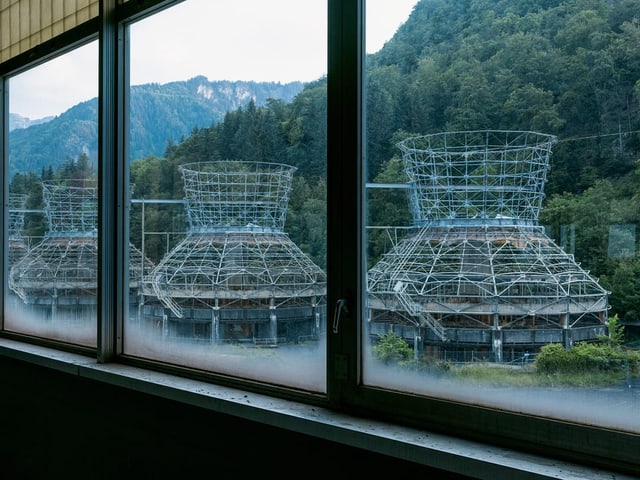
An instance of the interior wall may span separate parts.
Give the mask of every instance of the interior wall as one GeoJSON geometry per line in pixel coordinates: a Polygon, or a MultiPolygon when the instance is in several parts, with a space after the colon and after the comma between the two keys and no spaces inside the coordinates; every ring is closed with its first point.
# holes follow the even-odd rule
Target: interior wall
{"type": "Polygon", "coordinates": [[[378,479],[381,472],[396,472],[391,477],[431,479],[454,479],[471,478],[452,475],[416,464],[355,448],[191,406],[118,387],[108,385],[12,359],[0,358],[0,477],[10,479],[37,478],[138,478],[166,478],[174,475],[178,478],[246,478],[258,476],[271,478],[344,477],[355,468],[359,477],[370,474],[378,479]]]}

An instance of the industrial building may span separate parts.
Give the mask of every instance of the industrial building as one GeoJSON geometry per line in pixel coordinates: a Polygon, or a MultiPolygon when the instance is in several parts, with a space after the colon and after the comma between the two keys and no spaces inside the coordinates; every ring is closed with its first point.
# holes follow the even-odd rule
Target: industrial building
{"type": "Polygon", "coordinates": [[[399,143],[409,184],[409,202],[415,230],[395,245],[368,273],[370,334],[376,336],[391,330],[431,357],[455,361],[485,360],[499,362],[516,360],[537,352],[543,344],[562,343],[568,348],[576,341],[592,341],[606,333],[608,294],[595,279],[549,237],[538,223],[554,136],[524,131],[464,131],[441,133],[408,138],[399,143]]]}
{"type": "MultiPolygon", "coordinates": [[[[27,309],[38,317],[50,321],[83,326],[94,324],[97,316],[96,300],[98,257],[97,226],[97,191],[95,181],[86,179],[44,181],[42,189],[47,230],[42,241],[29,249],[19,233],[24,220],[24,196],[12,196],[14,204],[10,211],[10,230],[12,234],[9,249],[9,258],[13,259],[9,275],[9,289],[23,301],[22,310],[27,309]]],[[[142,276],[154,266],[137,248],[130,245],[130,266],[129,271],[130,307],[134,312],[137,308],[138,292],[142,276]]]]}
{"type": "Polygon", "coordinates": [[[316,341],[324,329],[326,317],[326,278],[324,272],[283,232],[294,167],[277,163],[220,161],[185,164],[180,167],[184,184],[185,206],[189,225],[186,237],[165,256],[145,280],[142,316],[147,323],[162,326],[162,336],[198,339],[215,343],[239,342],[263,346],[275,346],[281,343],[316,341]]]}

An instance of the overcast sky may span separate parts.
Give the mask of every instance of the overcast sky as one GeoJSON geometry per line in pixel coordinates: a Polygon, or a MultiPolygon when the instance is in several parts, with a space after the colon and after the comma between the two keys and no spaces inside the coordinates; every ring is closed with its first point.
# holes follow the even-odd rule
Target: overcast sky
{"type": "MultiPolygon", "coordinates": [[[[131,85],[185,80],[201,74],[211,80],[245,80],[286,82],[315,80],[326,74],[326,0],[238,0],[222,2],[207,0],[190,0],[134,24],[131,28],[131,85]]],[[[34,119],[60,114],[73,105],[97,96],[97,46],[95,42],[10,80],[10,111],[34,119]]],[[[378,51],[408,17],[417,0],[367,0],[367,49],[369,53],[378,51]]]]}

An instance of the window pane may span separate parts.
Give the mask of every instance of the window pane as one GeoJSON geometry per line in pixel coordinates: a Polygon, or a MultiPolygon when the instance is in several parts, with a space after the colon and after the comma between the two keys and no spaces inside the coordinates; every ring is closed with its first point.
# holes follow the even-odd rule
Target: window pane
{"type": "Polygon", "coordinates": [[[9,82],[10,90],[9,176],[8,281],[5,322],[6,330],[92,347],[96,346],[97,234],[97,201],[96,178],[97,154],[97,46],[94,42],[11,78],[9,82]]]}
{"type": "Polygon", "coordinates": [[[639,256],[637,252],[638,189],[636,160],[639,154],[636,80],[639,75],[638,8],[627,2],[555,2],[543,9],[538,2],[499,2],[500,6],[471,8],[469,3],[428,1],[402,3],[367,0],[366,118],[367,218],[366,232],[367,316],[362,329],[365,349],[364,384],[638,433],[640,424],[640,385],[637,296],[639,256]],[[377,18],[388,18],[399,13],[403,25],[386,36],[388,43],[373,43],[380,28],[377,18]]]}
{"type": "Polygon", "coordinates": [[[214,2],[190,0],[129,26],[130,43],[129,142],[131,196],[129,257],[131,262],[129,317],[125,326],[124,353],[129,355],[320,392],[325,390],[326,279],[325,275],[326,69],[326,1],[259,1],[214,2]]]}

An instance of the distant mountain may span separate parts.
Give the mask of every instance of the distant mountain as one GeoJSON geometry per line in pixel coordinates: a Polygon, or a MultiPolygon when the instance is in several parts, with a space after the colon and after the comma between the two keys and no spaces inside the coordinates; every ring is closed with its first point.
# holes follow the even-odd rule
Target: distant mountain
{"type": "Polygon", "coordinates": [[[16,129],[25,128],[52,120],[55,117],[51,116],[38,119],[31,119],[27,117],[14,113],[10,113],[9,120],[9,131],[16,129]]]}
{"type": "MultiPolygon", "coordinates": [[[[247,105],[252,100],[258,106],[265,105],[268,99],[292,100],[305,86],[301,81],[288,83],[240,81],[210,81],[201,75],[186,81],[173,82],[165,84],[148,84],[131,87],[130,99],[130,161],[151,155],[162,156],[168,144],[179,142],[196,128],[208,127],[221,121],[226,113],[247,105]]],[[[11,114],[10,124],[11,136],[9,144],[10,174],[30,172],[40,173],[42,169],[51,166],[55,169],[69,158],[75,159],[82,153],[86,153],[93,165],[97,164],[97,98],[78,104],[56,117],[35,122],[16,114],[11,114]]]]}

